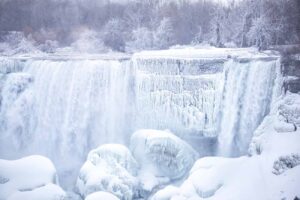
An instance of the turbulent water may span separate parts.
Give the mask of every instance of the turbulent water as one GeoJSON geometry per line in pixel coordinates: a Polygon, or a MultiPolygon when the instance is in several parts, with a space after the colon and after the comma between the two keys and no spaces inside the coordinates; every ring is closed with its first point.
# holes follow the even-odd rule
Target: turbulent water
{"type": "MultiPolygon", "coordinates": [[[[186,135],[207,138],[213,138],[218,136],[218,153],[227,156],[245,154],[253,132],[268,112],[273,93],[278,65],[276,60],[266,61],[254,61],[247,62],[216,60],[144,59],[134,59],[121,61],[105,60],[41,60],[29,59],[25,60],[1,59],[0,66],[1,107],[0,112],[0,158],[15,158],[29,154],[42,154],[51,158],[63,173],[75,172],[71,169],[78,168],[86,156],[88,151],[103,143],[120,143],[127,144],[133,131],[143,128],[164,129],[169,129],[182,137],[186,135]]],[[[203,148],[196,148],[201,151],[207,147],[203,148]]]]}

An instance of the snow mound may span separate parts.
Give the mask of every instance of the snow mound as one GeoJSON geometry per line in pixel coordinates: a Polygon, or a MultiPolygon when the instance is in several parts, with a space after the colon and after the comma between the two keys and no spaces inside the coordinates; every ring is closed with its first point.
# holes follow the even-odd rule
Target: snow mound
{"type": "Polygon", "coordinates": [[[88,156],[87,160],[80,170],[79,176],[77,180],[77,187],[78,191],[81,195],[85,197],[88,195],[98,191],[103,191],[108,192],[113,194],[121,199],[132,199],[136,194],[138,185],[138,181],[136,177],[138,169],[138,165],[131,153],[125,146],[117,144],[107,144],[101,146],[98,148],[91,151],[88,156]]]}
{"type": "Polygon", "coordinates": [[[103,192],[96,192],[94,193],[93,193],[89,195],[84,199],[87,200],[119,200],[119,198],[118,198],[112,194],[111,193],[103,192]]]}
{"type": "Polygon", "coordinates": [[[45,185],[45,186],[34,189],[31,191],[23,191],[21,192],[19,191],[10,196],[9,197],[7,200],[62,200],[66,198],[66,195],[64,191],[58,186],[50,183],[50,184],[45,185]]]}
{"type": "Polygon", "coordinates": [[[131,149],[135,158],[141,163],[140,179],[143,184],[143,188],[150,191],[156,186],[161,184],[166,183],[171,180],[181,179],[189,170],[199,155],[194,151],[191,146],[176,136],[169,132],[156,130],[139,130],[132,135],[131,140],[131,149]]]}
{"type": "Polygon", "coordinates": [[[31,199],[29,200],[38,199],[62,199],[65,195],[64,191],[58,186],[53,184],[58,184],[56,170],[54,166],[51,161],[47,158],[40,156],[30,156],[17,160],[10,161],[8,160],[0,160],[0,199],[7,199],[11,200],[20,199],[31,199]]]}

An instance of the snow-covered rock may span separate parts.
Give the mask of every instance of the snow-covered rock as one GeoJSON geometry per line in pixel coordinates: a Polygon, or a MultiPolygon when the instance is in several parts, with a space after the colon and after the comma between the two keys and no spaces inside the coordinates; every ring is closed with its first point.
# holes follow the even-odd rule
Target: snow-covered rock
{"type": "Polygon", "coordinates": [[[99,191],[103,191],[108,192],[113,194],[119,198],[125,200],[130,200],[136,195],[135,192],[138,192],[138,181],[136,177],[138,169],[138,165],[131,153],[125,146],[117,144],[107,144],[101,146],[98,148],[91,151],[88,156],[87,160],[80,170],[79,176],[77,180],[77,187],[78,191],[81,195],[85,197],[90,194],[99,191]]]}
{"type": "Polygon", "coordinates": [[[300,127],[300,96],[299,94],[287,93],[287,95],[279,102],[278,113],[279,116],[283,116],[286,122],[295,124],[295,125],[300,127]]]}
{"type": "Polygon", "coordinates": [[[111,193],[103,192],[96,192],[94,193],[93,193],[89,195],[84,199],[87,200],[119,200],[119,198],[118,198],[112,194],[111,193]]]}
{"type": "Polygon", "coordinates": [[[273,173],[277,175],[279,175],[281,174],[288,169],[294,168],[295,167],[299,165],[300,165],[300,155],[298,154],[290,154],[292,155],[282,156],[278,159],[278,160],[274,162],[273,169],[274,167],[273,173]]]}
{"type": "Polygon", "coordinates": [[[191,146],[170,132],[165,131],[153,130],[139,130],[132,135],[130,147],[132,151],[134,156],[141,165],[141,169],[139,173],[139,176],[143,185],[143,189],[147,191],[151,191],[155,187],[159,185],[165,184],[172,180],[180,179],[187,173],[199,155],[194,151],[191,146]]]}
{"type": "Polygon", "coordinates": [[[55,168],[51,161],[47,158],[40,156],[31,156],[16,160],[0,160],[0,199],[17,200],[35,200],[44,199],[59,200],[63,199],[66,195],[64,191],[57,185],[58,181],[55,168]]]}

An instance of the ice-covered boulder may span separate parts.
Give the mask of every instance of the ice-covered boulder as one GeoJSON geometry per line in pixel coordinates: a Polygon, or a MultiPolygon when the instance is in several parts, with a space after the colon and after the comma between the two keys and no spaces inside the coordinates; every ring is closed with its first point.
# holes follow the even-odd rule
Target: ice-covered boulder
{"type": "Polygon", "coordinates": [[[86,200],[119,200],[119,198],[118,198],[112,194],[107,192],[97,192],[93,193],[89,195],[84,199],[86,200]]]}
{"type": "Polygon", "coordinates": [[[191,146],[170,132],[166,131],[152,130],[139,130],[132,135],[130,147],[132,151],[134,156],[141,165],[140,176],[139,176],[143,185],[143,188],[150,191],[156,186],[166,183],[170,181],[182,178],[190,169],[194,163],[198,156],[197,152],[193,150],[191,146]]]}
{"type": "Polygon", "coordinates": [[[57,185],[58,181],[55,167],[49,159],[41,156],[31,156],[16,160],[0,160],[0,199],[17,200],[33,200],[44,199],[59,200],[65,197],[65,192],[57,185]]]}
{"type": "Polygon", "coordinates": [[[80,170],[79,176],[77,180],[77,188],[79,193],[84,197],[95,192],[100,191],[108,192],[113,194],[119,198],[125,200],[129,200],[133,198],[138,190],[138,181],[136,177],[138,169],[138,165],[136,161],[129,150],[125,146],[118,144],[105,144],[96,149],[92,150],[88,155],[87,160],[80,170]]]}

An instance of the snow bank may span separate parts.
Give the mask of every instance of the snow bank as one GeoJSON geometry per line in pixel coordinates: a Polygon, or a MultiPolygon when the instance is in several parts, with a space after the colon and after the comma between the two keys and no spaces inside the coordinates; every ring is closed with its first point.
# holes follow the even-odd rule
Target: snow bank
{"type": "Polygon", "coordinates": [[[78,191],[81,195],[85,197],[88,195],[98,191],[103,191],[108,192],[113,194],[121,199],[127,200],[131,199],[136,195],[135,192],[138,192],[138,182],[136,176],[137,175],[138,165],[128,149],[125,146],[117,144],[107,144],[103,145],[96,149],[91,151],[88,156],[87,160],[80,170],[79,176],[77,180],[77,187],[78,191]]]}
{"type": "Polygon", "coordinates": [[[141,170],[139,176],[143,185],[143,189],[147,191],[151,191],[154,187],[163,184],[165,184],[171,180],[181,179],[188,171],[191,167],[196,159],[197,159],[198,155],[188,144],[176,136],[171,133],[166,131],[150,130],[139,130],[132,135],[130,147],[132,151],[134,156],[138,161],[141,165],[141,170]]]}
{"type": "Polygon", "coordinates": [[[10,161],[8,160],[0,160],[0,199],[5,199],[14,200],[19,199],[26,200],[43,199],[59,200],[65,197],[65,192],[56,184],[58,183],[57,178],[56,171],[54,166],[50,160],[44,157],[40,156],[30,156],[17,160],[10,161]]]}
{"type": "Polygon", "coordinates": [[[120,199],[110,193],[104,192],[96,192],[94,193],[93,193],[89,195],[84,199],[86,200],[118,200],[120,199]]]}

